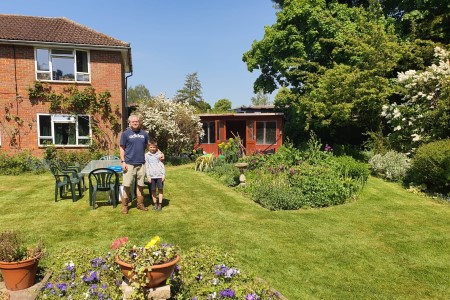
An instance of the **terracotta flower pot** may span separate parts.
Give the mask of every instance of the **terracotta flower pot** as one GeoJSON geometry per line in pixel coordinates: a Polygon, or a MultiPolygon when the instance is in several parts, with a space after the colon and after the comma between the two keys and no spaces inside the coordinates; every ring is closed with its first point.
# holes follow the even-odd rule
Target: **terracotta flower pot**
{"type": "Polygon", "coordinates": [[[32,258],[18,262],[4,262],[0,261],[0,269],[7,289],[13,291],[21,290],[26,289],[34,285],[36,276],[38,263],[41,256],[36,257],[32,258]]]}
{"type": "MultiPolygon", "coordinates": [[[[152,270],[147,273],[147,275],[149,282],[146,287],[151,288],[156,287],[160,285],[171,275],[174,270],[177,263],[180,259],[179,254],[171,261],[163,264],[153,265],[152,270]]],[[[122,261],[117,257],[116,257],[115,261],[120,267],[123,274],[128,280],[133,281],[132,276],[134,275],[132,269],[133,271],[133,265],[122,261]]]]}

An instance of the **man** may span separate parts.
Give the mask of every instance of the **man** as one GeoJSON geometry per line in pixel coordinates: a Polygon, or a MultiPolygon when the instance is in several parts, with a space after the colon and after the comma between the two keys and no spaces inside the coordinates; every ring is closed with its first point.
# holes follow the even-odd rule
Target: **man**
{"type": "MultiPolygon", "coordinates": [[[[128,202],[131,197],[130,187],[135,180],[137,184],[137,209],[144,211],[148,211],[144,204],[143,190],[145,185],[145,151],[149,142],[149,137],[146,131],[142,130],[140,127],[140,121],[138,115],[130,115],[128,119],[129,127],[122,133],[120,141],[120,156],[122,164],[123,176],[123,183],[125,195],[122,199],[122,207],[121,211],[124,215],[128,213],[128,202]]],[[[161,159],[165,158],[161,152],[161,159]]]]}

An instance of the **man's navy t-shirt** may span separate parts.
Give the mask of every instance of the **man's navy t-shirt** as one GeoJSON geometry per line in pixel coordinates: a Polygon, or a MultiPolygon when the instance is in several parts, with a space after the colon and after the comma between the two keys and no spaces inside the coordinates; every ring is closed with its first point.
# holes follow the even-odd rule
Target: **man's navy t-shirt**
{"type": "Polygon", "coordinates": [[[120,142],[120,145],[125,147],[125,162],[128,164],[145,164],[145,152],[149,139],[149,137],[146,131],[140,129],[139,131],[135,132],[128,127],[122,134],[120,142]]]}

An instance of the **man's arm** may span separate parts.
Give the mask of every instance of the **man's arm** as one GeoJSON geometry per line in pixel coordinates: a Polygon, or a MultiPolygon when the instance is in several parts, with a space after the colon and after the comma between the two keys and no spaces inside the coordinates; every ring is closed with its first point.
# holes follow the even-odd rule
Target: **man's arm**
{"type": "Polygon", "coordinates": [[[123,171],[127,171],[127,166],[125,162],[125,146],[121,145],[120,148],[120,158],[122,163],[122,167],[123,171]]]}

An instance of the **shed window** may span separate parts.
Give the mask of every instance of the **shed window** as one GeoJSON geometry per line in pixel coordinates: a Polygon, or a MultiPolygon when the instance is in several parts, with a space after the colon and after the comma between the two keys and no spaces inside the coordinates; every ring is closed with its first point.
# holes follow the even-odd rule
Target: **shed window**
{"type": "Polygon", "coordinates": [[[257,122],[256,123],[256,143],[259,144],[275,144],[276,140],[276,121],[259,121],[257,122]]]}
{"type": "Polygon", "coordinates": [[[214,144],[216,140],[215,136],[215,122],[204,122],[203,125],[203,129],[205,133],[204,137],[203,135],[202,143],[209,144],[214,144]]]}

